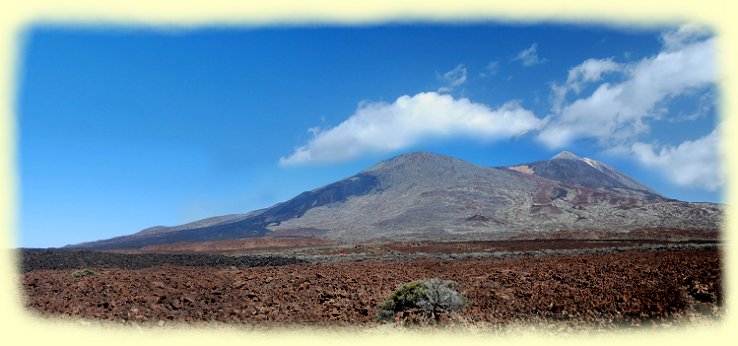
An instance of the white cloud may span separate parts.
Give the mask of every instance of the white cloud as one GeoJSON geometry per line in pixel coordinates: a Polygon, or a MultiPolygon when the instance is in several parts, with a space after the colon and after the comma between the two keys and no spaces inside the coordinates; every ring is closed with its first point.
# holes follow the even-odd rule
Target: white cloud
{"type": "Polygon", "coordinates": [[[480,74],[481,77],[485,77],[495,75],[499,70],[499,61],[490,61],[485,67],[484,72],[483,70],[480,74]]]}
{"type": "Polygon", "coordinates": [[[533,43],[530,47],[518,53],[517,56],[512,61],[520,60],[523,66],[531,66],[543,63],[548,59],[539,57],[537,51],[537,43],[533,43]]]}
{"type": "Polygon", "coordinates": [[[284,165],[301,164],[315,162],[332,162],[348,160],[364,153],[397,151],[419,143],[426,138],[475,138],[485,140],[518,136],[541,127],[542,120],[515,102],[509,102],[496,109],[491,109],[486,105],[473,102],[466,98],[455,99],[451,96],[432,92],[427,92],[409,96],[402,96],[392,103],[375,102],[361,104],[354,114],[337,126],[327,130],[316,132],[306,145],[296,148],[291,155],[281,158],[279,162],[284,165]]]}
{"type": "Polygon", "coordinates": [[[618,63],[614,62],[612,58],[606,59],[589,59],[569,70],[566,82],[562,85],[552,84],[552,89],[554,100],[554,111],[560,111],[562,104],[570,92],[577,94],[581,93],[582,89],[589,83],[600,81],[605,73],[622,71],[622,65],[618,63]]]}
{"type": "Polygon", "coordinates": [[[446,85],[438,89],[438,92],[443,93],[447,93],[451,91],[455,88],[462,85],[466,82],[467,78],[467,69],[463,64],[459,64],[453,69],[443,74],[441,78],[445,81],[446,85]]]}
{"type": "MultiPolygon", "coordinates": [[[[632,64],[622,66],[617,68],[625,73],[625,80],[617,84],[603,83],[598,86],[591,95],[576,100],[559,108],[554,107],[553,113],[546,118],[550,122],[539,134],[538,139],[552,148],[565,146],[573,140],[582,137],[596,138],[602,145],[618,145],[631,141],[638,135],[649,131],[648,120],[660,117],[664,112],[663,107],[659,107],[663,101],[682,95],[693,90],[707,86],[716,81],[714,38],[685,44],[676,50],[665,49],[657,55],[632,64]]],[[[586,62],[571,71],[569,77],[583,82],[599,79],[604,71],[616,71],[616,66],[608,66],[601,61],[594,63],[589,60],[589,68],[585,67],[586,62]]]]}
{"type": "Polygon", "coordinates": [[[645,166],[659,169],[671,182],[681,186],[704,188],[713,191],[717,190],[724,183],[719,164],[720,160],[719,137],[716,130],[708,135],[693,141],[686,141],[676,146],[661,146],[659,150],[652,144],[637,142],[631,145],[631,153],[639,162],[645,166]]]}
{"type": "Polygon", "coordinates": [[[704,40],[711,36],[711,32],[705,27],[692,24],[685,24],[676,29],[664,32],[661,36],[661,40],[665,49],[668,51],[677,50],[689,44],[704,40]]]}
{"type": "Polygon", "coordinates": [[[621,65],[612,61],[612,57],[607,59],[588,59],[581,64],[569,70],[567,78],[566,85],[577,94],[581,91],[582,86],[587,83],[601,80],[603,74],[621,70],[621,65]]]}

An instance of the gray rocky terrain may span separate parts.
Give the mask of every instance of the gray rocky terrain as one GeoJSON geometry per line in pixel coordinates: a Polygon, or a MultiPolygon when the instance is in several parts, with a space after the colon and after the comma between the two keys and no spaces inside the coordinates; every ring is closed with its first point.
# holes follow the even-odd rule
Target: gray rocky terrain
{"type": "Polygon", "coordinates": [[[215,217],[175,227],[153,227],[132,235],[70,246],[74,248],[104,249],[129,248],[178,242],[218,240],[268,236],[316,236],[329,239],[359,241],[381,238],[399,240],[494,240],[511,238],[523,232],[537,234],[560,231],[596,231],[619,232],[642,229],[671,229],[712,232],[719,231],[724,208],[718,204],[685,202],[667,198],[600,162],[564,152],[549,160],[509,167],[484,167],[450,157],[431,153],[410,153],[387,160],[346,179],[301,194],[292,199],[267,208],[248,213],[215,217]]]}

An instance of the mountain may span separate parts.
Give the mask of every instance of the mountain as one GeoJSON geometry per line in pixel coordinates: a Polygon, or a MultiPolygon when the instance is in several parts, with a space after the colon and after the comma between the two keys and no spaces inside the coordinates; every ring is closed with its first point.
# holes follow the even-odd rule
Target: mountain
{"type": "Polygon", "coordinates": [[[382,238],[402,240],[444,240],[509,239],[524,233],[544,236],[555,231],[596,231],[619,232],[646,229],[675,229],[701,232],[719,230],[723,211],[720,205],[709,203],[690,203],[665,198],[647,187],[598,161],[580,157],[568,152],[563,152],[549,160],[508,167],[483,167],[451,157],[430,153],[410,153],[389,159],[346,179],[300,194],[292,199],[267,208],[248,213],[215,217],[175,227],[155,227],[127,236],[69,246],[70,248],[103,250],[108,249],[137,248],[149,245],[272,236],[315,236],[329,239],[358,241],[382,238]]]}
{"type": "Polygon", "coordinates": [[[515,166],[508,168],[524,173],[531,174],[559,182],[564,184],[575,185],[604,190],[621,194],[634,195],[652,199],[662,197],[657,193],[649,188],[600,162],[587,158],[581,158],[568,151],[563,151],[549,160],[536,162],[515,166]]]}

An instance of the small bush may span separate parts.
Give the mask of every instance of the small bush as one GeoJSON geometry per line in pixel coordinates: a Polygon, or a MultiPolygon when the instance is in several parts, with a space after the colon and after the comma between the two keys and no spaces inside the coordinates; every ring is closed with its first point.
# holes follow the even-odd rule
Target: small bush
{"type": "Polygon", "coordinates": [[[380,305],[380,309],[375,320],[380,321],[392,320],[397,313],[405,311],[420,310],[426,319],[437,321],[441,315],[448,315],[459,310],[463,307],[464,301],[462,294],[455,290],[459,285],[453,281],[434,278],[427,280],[420,280],[409,282],[398,287],[389,298],[380,305]]]}
{"type": "Polygon", "coordinates": [[[422,298],[418,301],[417,305],[430,314],[432,319],[437,320],[440,314],[447,314],[460,310],[464,304],[463,296],[456,290],[459,286],[456,282],[449,280],[441,280],[435,278],[425,281],[426,291],[426,296],[422,298]]]}
{"type": "Polygon", "coordinates": [[[77,277],[82,277],[95,275],[96,274],[92,271],[87,269],[80,269],[82,270],[78,270],[72,273],[72,276],[77,277]]]}
{"type": "Polygon", "coordinates": [[[392,319],[396,313],[414,307],[418,307],[417,303],[424,297],[427,295],[426,288],[423,280],[417,280],[402,285],[397,288],[390,297],[381,304],[379,312],[376,319],[379,321],[392,319]]]}

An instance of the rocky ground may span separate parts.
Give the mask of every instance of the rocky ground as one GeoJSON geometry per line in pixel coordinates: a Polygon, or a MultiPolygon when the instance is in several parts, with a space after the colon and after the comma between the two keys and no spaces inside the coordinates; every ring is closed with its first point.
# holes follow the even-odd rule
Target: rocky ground
{"type": "Polygon", "coordinates": [[[27,272],[42,269],[64,270],[68,269],[103,268],[138,269],[164,265],[208,267],[216,267],[237,266],[244,267],[275,266],[306,262],[300,259],[277,256],[231,256],[200,254],[123,254],[88,251],[40,250],[24,250],[21,257],[21,272],[27,272]]]}
{"type": "MultiPolygon", "coordinates": [[[[343,242],[327,240],[315,237],[271,237],[201,242],[187,242],[148,246],[138,249],[111,250],[112,252],[130,254],[216,254],[232,256],[281,256],[298,257],[310,260],[316,260],[316,256],[324,256],[328,261],[332,257],[339,259],[344,256],[355,257],[365,255],[372,259],[379,255],[388,255],[385,259],[395,259],[408,256],[421,257],[426,254],[436,257],[436,255],[485,254],[512,254],[520,252],[581,250],[605,250],[639,248],[693,246],[703,244],[718,244],[720,240],[715,237],[704,238],[686,237],[658,237],[651,234],[627,234],[628,238],[617,238],[624,234],[597,232],[554,232],[546,239],[527,239],[533,234],[519,234],[520,239],[499,241],[465,241],[443,242],[419,241],[396,241],[385,239],[362,242],[343,242]]],[[[675,231],[671,234],[687,235],[675,231]]]]}
{"type": "MultiPolygon", "coordinates": [[[[662,325],[686,320],[696,316],[713,318],[721,315],[723,301],[720,250],[715,245],[698,248],[684,247],[610,252],[534,255],[529,253],[507,258],[467,258],[457,259],[431,258],[347,261],[339,262],[311,262],[275,257],[264,259],[215,256],[198,257],[194,255],[175,257],[182,261],[158,262],[165,257],[114,257],[122,254],[86,253],[86,261],[76,252],[47,253],[27,251],[24,256],[23,286],[27,308],[46,316],[61,316],[100,319],[131,324],[164,324],[172,322],[220,322],[259,326],[374,326],[379,304],[401,284],[414,280],[435,277],[459,282],[459,290],[466,298],[465,308],[457,314],[446,316],[442,323],[493,327],[524,323],[562,323],[566,325],[608,329],[621,326],[662,325]],[[52,262],[74,264],[53,266],[52,262]],[[139,263],[127,267],[120,263],[139,263]],[[90,272],[76,272],[87,268],[90,272]]],[[[396,321],[408,321],[413,316],[399,314],[396,321]]]]}

